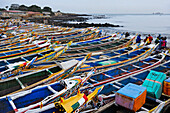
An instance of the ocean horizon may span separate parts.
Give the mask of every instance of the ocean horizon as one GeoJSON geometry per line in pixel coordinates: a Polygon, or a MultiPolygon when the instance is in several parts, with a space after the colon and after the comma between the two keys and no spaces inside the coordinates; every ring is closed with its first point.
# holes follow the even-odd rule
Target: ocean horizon
{"type": "Polygon", "coordinates": [[[170,35],[170,14],[93,14],[93,16],[97,16],[104,15],[104,18],[99,18],[101,19],[96,18],[87,20],[87,23],[108,23],[118,25],[120,25],[124,27],[114,28],[114,29],[126,31],[133,32],[137,32],[151,34],[157,34],[170,35]]]}

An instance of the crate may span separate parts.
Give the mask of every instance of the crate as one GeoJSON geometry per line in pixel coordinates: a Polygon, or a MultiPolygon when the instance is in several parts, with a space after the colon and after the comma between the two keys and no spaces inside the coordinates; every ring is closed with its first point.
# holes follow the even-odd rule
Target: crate
{"type": "Polygon", "coordinates": [[[124,107],[129,109],[135,111],[135,112],[141,108],[145,102],[146,98],[146,94],[147,92],[145,87],[130,83],[128,84],[124,87],[117,91],[116,95],[115,96],[115,100],[116,104],[117,104],[124,107]]]}
{"type": "Polygon", "coordinates": [[[161,97],[162,93],[163,86],[163,82],[166,78],[166,74],[164,74],[164,73],[151,70],[147,77],[146,78],[142,85],[143,86],[147,88],[147,95],[157,99],[161,97]]]}

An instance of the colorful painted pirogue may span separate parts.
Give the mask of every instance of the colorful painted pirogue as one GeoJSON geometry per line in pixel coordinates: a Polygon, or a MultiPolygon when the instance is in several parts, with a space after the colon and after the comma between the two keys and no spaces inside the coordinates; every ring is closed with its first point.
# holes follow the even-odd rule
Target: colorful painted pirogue
{"type": "MultiPolygon", "coordinates": [[[[15,31],[10,33],[6,33],[6,34],[8,37],[0,39],[0,41],[6,42],[10,42],[8,41],[13,42],[15,41],[13,40],[11,39],[19,40],[26,39],[26,37],[28,37],[32,35],[33,37],[34,35],[34,33],[36,33],[35,35],[37,36],[40,35],[39,32],[36,32],[37,31],[40,29],[28,30],[30,29],[19,29],[15,30],[15,31]]],[[[55,32],[64,32],[72,30],[72,28],[67,28],[63,29],[65,28],[61,29],[60,27],[60,29],[57,27],[52,28],[55,30],[53,30],[49,28],[44,28],[43,27],[42,32],[48,33],[55,32]]]]}
{"type": "Polygon", "coordinates": [[[0,51],[9,51],[17,49],[22,49],[35,46],[41,44],[45,43],[46,42],[53,43],[53,47],[54,46],[59,43],[65,43],[70,41],[68,40],[75,41],[77,40],[75,39],[80,40],[89,40],[89,39],[97,37],[99,33],[96,31],[89,31],[89,33],[87,29],[87,34],[85,31],[85,34],[83,30],[82,33],[77,36],[76,35],[72,36],[72,35],[67,36],[66,40],[65,38],[54,39],[54,37],[48,38],[50,37],[44,37],[44,35],[42,39],[42,36],[35,36],[28,38],[30,37],[26,37],[26,39],[20,40],[15,43],[10,42],[9,44],[8,44],[1,42],[2,44],[0,46],[2,49],[0,49],[0,51]]]}
{"type": "MultiPolygon", "coordinates": [[[[36,51],[37,56],[41,56],[39,57],[38,57],[37,61],[40,61],[44,59],[45,62],[46,61],[48,60],[46,59],[51,59],[49,58],[50,56],[51,53],[52,55],[52,52],[49,54],[48,52],[47,54],[47,50],[44,50],[41,52],[42,51],[38,52],[38,55],[36,51]],[[46,55],[42,57],[41,55],[44,51],[47,55],[46,55]],[[47,58],[45,59],[43,58],[47,58]]],[[[8,69],[5,69],[4,65],[5,66],[4,62],[3,64],[4,61],[1,61],[3,62],[1,64],[4,66],[1,67],[0,68],[2,73],[4,73],[5,72],[6,74],[8,69]]],[[[16,62],[19,63],[21,61],[22,64],[24,59],[24,62],[26,58],[27,59],[25,55],[24,58],[23,56],[21,60],[19,60],[21,58],[17,59],[19,58],[13,59],[13,60],[14,61],[18,61],[16,62]]],[[[14,52],[15,53],[17,54],[12,54],[10,56],[18,55],[19,54],[15,52],[19,52],[24,53],[26,52],[21,52],[23,50],[18,49],[14,51],[10,51],[10,53],[14,52]]],[[[98,38],[92,41],[98,40],[102,40],[110,38],[109,35],[108,37],[98,38]]],[[[6,58],[6,62],[9,66],[10,64],[11,63],[7,61],[11,61],[12,61],[12,60],[12,59],[8,59],[8,60],[6,58]]],[[[29,56],[31,55],[28,55],[29,57],[34,56],[36,55],[34,53],[33,55],[29,56]]],[[[3,76],[2,74],[3,78],[7,77],[5,73],[5,77],[4,74],[3,76]]],[[[23,49],[25,50],[29,49],[28,48],[23,49]]],[[[4,57],[8,57],[9,55],[8,56],[4,56],[4,57]]],[[[26,60],[27,63],[29,61],[27,60],[26,60]]],[[[85,42],[86,41],[82,42],[85,43],[85,42]]],[[[58,47],[57,49],[59,49],[58,47]]],[[[29,51],[31,50],[27,50],[29,51]]],[[[66,51],[65,49],[64,51],[66,51]]],[[[59,53],[61,53],[60,51],[59,53]]],[[[54,57],[52,56],[51,57],[54,57]]],[[[56,59],[56,56],[55,57],[56,59]]]]}
{"type": "MultiPolygon", "coordinates": [[[[169,98],[169,96],[162,94],[164,95],[161,94],[162,90],[160,83],[163,84],[163,82],[157,82],[158,78],[162,78],[159,80],[165,80],[166,76],[167,75],[163,74],[168,72],[170,68],[169,66],[170,62],[162,63],[160,62],[164,62],[165,59],[166,61],[165,54],[160,54],[145,59],[140,61],[131,63],[124,66],[119,67],[115,69],[112,69],[105,71],[97,73],[91,77],[86,85],[81,89],[85,91],[90,89],[93,88],[97,86],[97,87],[101,85],[105,85],[105,87],[102,91],[99,96],[100,99],[98,101],[94,101],[93,106],[90,105],[90,104],[85,107],[88,112],[96,111],[101,112],[107,108],[111,109],[110,105],[111,107],[112,105],[113,110],[111,111],[116,112],[120,111],[124,113],[129,112],[133,112],[138,110],[141,111],[143,110],[148,112],[150,109],[160,104],[162,105],[164,103],[168,102],[164,100],[170,99],[169,98]],[[126,94],[117,91],[129,83],[134,83],[139,85],[143,84],[142,86],[147,88],[147,96],[143,99],[139,97],[138,98],[134,97],[139,100],[132,99],[134,94],[127,91],[126,94]],[[119,106],[115,106],[114,103],[116,101],[116,103],[122,105],[120,106],[128,107],[124,104],[122,99],[126,99],[126,103],[131,102],[135,102],[133,103],[135,104],[129,103],[131,105],[127,108],[132,110],[122,110],[125,109],[119,106]],[[154,93],[153,97],[150,92],[147,87],[151,88],[152,85],[153,89],[154,93]],[[155,95],[159,95],[157,94],[161,95],[161,100],[157,99],[155,95]],[[159,91],[154,91],[154,87],[158,87],[157,90],[159,91]],[[121,100],[115,100],[115,95],[117,96],[116,99],[120,99],[121,100]],[[135,105],[136,101],[138,103],[144,103],[135,105]],[[149,81],[153,83],[145,83],[145,81],[147,82],[149,81]],[[120,97],[120,95],[126,95],[126,96],[120,97]],[[101,109],[95,109],[98,108],[101,107],[101,109]],[[146,98],[146,103],[142,101],[145,101],[146,98]],[[163,72],[164,73],[159,73],[159,72],[163,72]],[[154,85],[158,85],[159,86],[154,86],[154,85]],[[152,70],[154,71],[149,71],[152,70]],[[140,107],[143,106],[142,108],[140,107]],[[141,108],[140,110],[138,109],[141,108]]],[[[139,86],[135,86],[138,90],[141,88],[137,88],[139,86]]],[[[168,56],[167,57],[168,60],[170,57],[168,56]]],[[[136,95],[138,95],[137,93],[136,91],[136,95]]]]}
{"type": "MultiPolygon", "coordinates": [[[[37,40],[44,40],[45,41],[46,40],[47,41],[51,39],[53,39],[53,44],[55,42],[55,38],[56,37],[50,37],[52,38],[43,37],[46,35],[42,36],[39,36],[35,35],[37,36],[26,34],[26,36],[21,36],[24,38],[20,38],[20,36],[16,36],[7,42],[6,41],[4,42],[1,41],[1,45],[0,46],[2,48],[7,47],[22,46],[20,45],[30,44],[32,41],[37,40]]],[[[84,29],[83,29],[79,31],[71,31],[76,33],[72,34],[73,35],[68,34],[70,35],[66,35],[68,39],[71,38],[72,38],[72,36],[76,37],[77,35],[79,37],[81,34],[82,36],[87,34],[85,33],[84,35],[84,29]]],[[[56,40],[59,41],[63,39],[61,39],[56,40]]],[[[56,38],[59,38],[59,36],[57,37],[56,38]]],[[[62,36],[61,34],[60,38],[61,37],[62,36]]],[[[93,33],[95,33],[94,31],[93,33]]]]}
{"type": "Polygon", "coordinates": [[[70,35],[66,37],[67,36],[63,36],[67,38],[51,37],[52,38],[47,37],[42,36],[44,37],[43,38],[40,36],[35,36],[28,38],[27,38],[23,40],[18,41],[20,42],[14,43],[10,43],[9,45],[7,44],[2,44],[0,45],[2,49],[0,49],[0,51],[6,51],[4,50],[13,51],[11,50],[15,51],[15,49],[20,49],[18,48],[22,49],[39,45],[40,44],[42,44],[46,42],[46,43],[48,42],[49,43],[53,43],[52,46],[54,47],[60,43],[65,43],[65,44],[70,41],[74,41],[75,42],[81,40],[90,40],[90,39],[98,37],[98,36],[100,32],[101,31],[92,31],[87,29],[87,31],[85,28],[85,31],[79,31],[82,32],[82,33],[76,36],[77,35],[72,35],[74,36],[70,35]],[[33,44],[30,44],[31,43],[33,44]]]}
{"type": "Polygon", "coordinates": [[[82,61],[74,60],[74,59],[72,60],[60,63],[57,63],[57,65],[49,68],[44,69],[37,71],[24,74],[14,77],[3,80],[0,81],[0,96],[6,95],[7,94],[21,91],[33,88],[34,87],[48,83],[52,82],[50,81],[56,82],[52,80],[55,80],[60,80],[67,76],[68,77],[70,76],[70,72],[72,75],[85,61],[89,58],[91,54],[88,54],[82,61]]]}
{"type": "Polygon", "coordinates": [[[86,75],[88,76],[82,77],[78,76],[56,82],[52,84],[41,86],[36,87],[32,89],[25,91],[6,96],[0,98],[0,102],[1,106],[0,108],[0,112],[13,112],[11,111],[20,112],[25,112],[28,110],[42,106],[44,106],[54,101],[58,101],[60,98],[61,97],[65,98],[70,96],[73,93],[89,79],[90,76],[95,73],[95,70],[93,70],[86,75]],[[36,101],[36,105],[35,103],[36,101]],[[8,104],[9,103],[11,104],[8,104]]]}
{"type": "Polygon", "coordinates": [[[6,59],[5,61],[3,60],[0,61],[1,63],[0,68],[1,72],[0,75],[0,79],[4,78],[3,79],[10,77],[12,73],[12,76],[17,75],[16,70],[17,71],[18,69],[18,71],[22,69],[20,68],[23,68],[27,65],[21,66],[19,66],[16,68],[12,67],[14,66],[10,67],[10,65],[17,64],[21,64],[24,62],[22,61],[26,61],[23,63],[26,63],[36,57],[38,57],[35,62],[42,62],[49,61],[55,58],[56,58],[65,52],[71,44],[73,42],[69,42],[64,48],[62,47],[58,47],[52,50],[50,49],[47,51],[45,50],[39,53],[32,54],[20,57],[11,59],[6,59]],[[12,69],[14,68],[14,70],[12,69]],[[16,74],[14,74],[15,72],[16,74]],[[12,71],[9,71],[10,70],[12,71]]]}
{"type": "Polygon", "coordinates": [[[81,111],[81,107],[82,107],[86,104],[90,102],[101,92],[104,87],[105,86],[99,86],[101,87],[94,88],[92,89],[90,94],[79,93],[81,92],[78,89],[77,95],[73,96],[69,97],[71,98],[65,99],[61,98],[59,102],[56,102],[43,107],[43,106],[40,108],[35,109],[27,111],[27,113],[36,112],[56,112],[65,113],[63,112],[72,113],[76,113],[81,111]]]}
{"type": "Polygon", "coordinates": [[[148,46],[144,46],[144,47],[129,51],[129,52],[127,51],[128,49],[121,50],[120,48],[121,51],[117,50],[116,52],[116,49],[114,53],[114,51],[110,53],[103,54],[103,58],[104,56],[103,60],[100,55],[92,56],[90,60],[84,63],[84,65],[76,72],[84,72],[90,70],[91,70],[92,67],[94,67],[99,70],[113,67],[125,64],[136,60],[144,58],[151,54],[153,50],[154,50],[156,46],[155,45],[152,45],[148,46]],[[120,55],[116,54],[119,53],[120,55]],[[94,61],[93,59],[94,57],[94,61]],[[122,53],[123,52],[125,53],[122,53]],[[110,57],[107,57],[108,56],[110,57]]]}
{"type": "MultiPolygon", "coordinates": [[[[79,89],[83,90],[86,94],[87,90],[89,91],[95,87],[102,86],[100,85],[105,85],[104,89],[103,90],[97,98],[100,100],[95,100],[91,102],[94,104],[88,104],[87,103],[85,107],[81,107],[77,110],[87,109],[88,111],[90,107],[91,112],[92,111],[96,111],[97,109],[93,107],[95,107],[99,108],[99,107],[104,105],[108,103],[114,99],[113,97],[115,96],[114,91],[115,91],[121,87],[130,82],[142,81],[140,80],[145,78],[147,76],[146,71],[147,73],[150,72],[146,70],[153,69],[157,69],[159,65],[160,66],[164,68],[168,68],[170,63],[162,64],[161,63],[164,59],[165,61],[165,54],[161,54],[153,56],[152,56],[145,59],[144,60],[134,61],[130,63],[123,66],[119,66],[114,68],[115,69],[111,69],[104,71],[100,71],[92,76],[84,86],[85,87],[83,87],[79,89]],[[164,67],[163,65],[164,65],[166,66],[164,67]],[[144,74],[145,76],[142,75],[144,74]],[[122,85],[123,83],[124,85],[122,85]]],[[[41,107],[42,108],[33,109],[26,112],[35,112],[39,111],[40,112],[55,111],[54,104],[49,104],[49,105],[41,107]]],[[[66,109],[68,108],[64,107],[65,110],[68,110],[66,109]]],[[[162,70],[162,68],[159,67],[160,70],[162,70]]],[[[164,70],[168,71],[169,70],[165,69],[164,70]]],[[[78,74],[73,74],[76,75],[80,75],[78,74]]],[[[77,106],[76,110],[78,108],[77,106]]],[[[69,104],[72,105],[74,104],[69,104]]],[[[168,57],[167,59],[169,59],[168,57]]]]}
{"type": "Polygon", "coordinates": [[[72,28],[68,28],[54,27],[50,25],[36,24],[27,22],[13,21],[17,23],[21,22],[19,27],[13,25],[15,24],[10,20],[6,20],[1,24],[0,22],[0,33],[6,33],[1,40],[0,48],[0,68],[1,72],[0,89],[0,101],[0,112],[51,112],[55,111],[64,112],[102,112],[103,109],[107,111],[104,107],[112,105],[112,112],[122,111],[129,112],[138,112],[142,111],[151,112],[160,112],[164,106],[170,102],[170,101],[164,101],[169,99],[169,86],[168,88],[169,79],[165,80],[169,74],[170,64],[170,56],[165,53],[161,53],[157,55],[149,56],[157,45],[152,45],[144,46],[138,45],[134,47],[129,45],[133,44],[135,37],[131,38],[116,37],[113,35],[101,37],[98,37],[102,31],[95,28],[88,28],[76,30],[72,28]],[[43,45],[48,42],[55,43],[47,46],[51,48],[47,48],[33,54],[31,52],[26,55],[15,53],[17,51],[21,51],[32,48],[32,49],[37,48],[36,45],[43,45]],[[98,71],[95,75],[93,70],[85,77],[85,81],[80,77],[74,77],[82,75],[82,73],[87,72],[95,67],[98,71]],[[78,86],[83,86],[79,89],[84,93],[75,95],[76,91],[75,91],[78,86]],[[67,45],[65,43],[69,41],[74,41],[74,43],[66,53],[66,51],[71,44],[71,42],[67,45]],[[13,55],[20,55],[20,57],[12,58],[8,58],[8,54],[13,55]],[[31,44],[34,40],[39,42],[37,44],[31,44]],[[63,46],[56,47],[56,43],[63,46]],[[73,78],[66,79],[66,78],[74,76],[73,78]],[[46,62],[53,59],[55,61],[46,62]],[[59,97],[64,97],[59,101],[59,97]],[[58,57],[62,54],[64,55],[59,58],[58,57]],[[94,52],[91,54],[87,54],[90,52],[94,52]],[[114,105],[115,102],[119,106],[114,105]],[[81,41],[83,40],[90,40],[88,41],[81,41]],[[18,74],[19,71],[23,73],[18,74]]]}
{"type": "Polygon", "coordinates": [[[43,43],[45,44],[41,44],[33,47],[30,47],[22,49],[20,48],[19,50],[15,50],[5,51],[0,52],[0,61],[2,59],[6,59],[15,57],[23,55],[30,53],[32,53],[43,50],[43,49],[48,47],[52,44],[48,43],[43,43]]]}
{"type": "MultiPolygon", "coordinates": [[[[123,38],[119,40],[116,39],[115,41],[113,37],[113,40],[97,40],[87,41],[83,43],[73,44],[71,48],[64,54],[63,55],[63,56],[67,56],[71,57],[74,56],[78,56],[85,55],[90,52],[102,52],[115,49],[118,48],[124,47],[135,39],[135,37],[131,38],[133,39],[124,38],[126,39],[123,38]]],[[[111,36],[106,36],[112,38],[112,34],[111,36]]]]}

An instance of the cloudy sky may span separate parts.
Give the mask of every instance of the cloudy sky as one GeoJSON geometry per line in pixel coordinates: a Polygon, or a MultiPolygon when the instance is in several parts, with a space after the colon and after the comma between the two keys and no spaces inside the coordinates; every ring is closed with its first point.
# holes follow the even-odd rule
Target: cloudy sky
{"type": "Polygon", "coordinates": [[[23,4],[27,6],[34,5],[42,6],[40,7],[43,8],[44,6],[48,6],[50,7],[55,11],[59,10],[63,12],[67,12],[84,13],[108,13],[115,14],[124,13],[122,14],[131,13],[149,13],[149,14],[154,12],[169,13],[170,13],[170,0],[0,0],[0,8],[4,8],[5,6],[9,6],[12,4],[17,4],[21,5],[23,4]]]}

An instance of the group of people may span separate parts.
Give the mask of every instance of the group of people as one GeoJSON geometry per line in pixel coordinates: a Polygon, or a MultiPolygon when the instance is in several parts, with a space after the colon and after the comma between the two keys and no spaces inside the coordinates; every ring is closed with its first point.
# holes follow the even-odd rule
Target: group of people
{"type": "Polygon", "coordinates": [[[159,49],[164,49],[168,47],[166,47],[167,45],[167,40],[166,42],[167,37],[161,37],[160,33],[159,35],[155,41],[155,44],[158,44],[159,42],[159,49]]]}
{"type": "MultiPolygon", "coordinates": [[[[146,37],[144,40],[144,43],[146,43],[146,45],[152,44],[151,43],[153,39],[153,38],[150,34],[147,36],[146,37]]],[[[139,34],[136,39],[136,43],[141,43],[141,34],[139,34]]]]}
{"type": "MultiPolygon", "coordinates": [[[[159,42],[159,44],[158,48],[161,49],[165,49],[167,44],[166,38],[167,39],[166,37],[161,37],[160,33],[159,35],[155,41],[155,44],[158,44],[159,42]]],[[[144,44],[145,42],[147,46],[148,45],[152,43],[153,38],[150,34],[147,36],[146,37],[144,40],[144,44]]],[[[141,43],[141,34],[139,34],[136,39],[136,43],[141,43]]]]}

